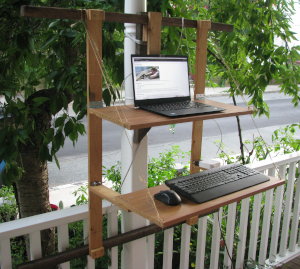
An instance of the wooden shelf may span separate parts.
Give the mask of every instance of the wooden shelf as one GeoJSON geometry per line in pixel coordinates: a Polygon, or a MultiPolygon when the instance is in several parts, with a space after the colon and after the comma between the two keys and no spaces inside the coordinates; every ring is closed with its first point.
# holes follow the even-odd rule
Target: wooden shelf
{"type": "Polygon", "coordinates": [[[126,106],[116,106],[101,108],[92,108],[88,109],[88,112],[95,115],[100,118],[110,121],[125,128],[130,130],[147,128],[157,126],[187,122],[227,117],[242,115],[252,114],[253,110],[245,107],[241,107],[205,99],[197,101],[198,102],[220,107],[225,109],[223,112],[213,113],[183,117],[172,118],[159,115],[139,109],[135,109],[132,105],[126,106]]]}
{"type": "Polygon", "coordinates": [[[278,186],[283,184],[286,181],[271,177],[270,181],[224,196],[218,198],[201,204],[197,204],[182,197],[182,204],[175,206],[168,206],[154,199],[153,195],[162,190],[169,189],[166,185],[162,185],[122,195],[104,186],[90,187],[91,192],[103,199],[107,200],[125,210],[134,212],[156,224],[162,228],[166,228],[178,224],[185,222],[189,224],[196,224],[193,222],[199,219],[197,218],[213,212],[221,207],[245,198],[278,186]]]}

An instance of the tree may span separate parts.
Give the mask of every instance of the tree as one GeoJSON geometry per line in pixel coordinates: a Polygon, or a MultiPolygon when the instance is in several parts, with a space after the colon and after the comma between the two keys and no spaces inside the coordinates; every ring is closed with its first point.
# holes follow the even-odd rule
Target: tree
{"type": "MultiPolygon", "coordinates": [[[[281,92],[292,97],[292,101],[295,106],[300,102],[299,90],[300,76],[300,66],[295,64],[300,58],[300,47],[290,47],[289,42],[295,39],[295,33],[291,32],[291,16],[294,10],[294,0],[270,0],[260,1],[254,0],[250,1],[222,0],[199,1],[193,0],[187,1],[178,0],[164,2],[155,6],[163,12],[164,16],[181,17],[193,19],[209,19],[215,22],[234,24],[234,31],[230,33],[220,32],[210,32],[208,43],[208,54],[207,81],[208,85],[216,85],[216,81],[230,85],[229,92],[235,102],[236,95],[247,96],[251,99],[247,104],[255,107],[255,113],[259,115],[269,115],[269,109],[263,98],[263,94],[266,88],[271,82],[280,84],[281,92]],[[276,40],[280,40],[283,46],[277,45],[276,40]]],[[[188,54],[193,64],[195,56],[195,29],[165,28],[164,33],[163,44],[165,52],[188,54]]],[[[240,140],[241,158],[244,163],[242,136],[239,120],[239,116],[237,118],[240,140]]],[[[194,72],[192,63],[190,70],[194,72]]]]}
{"type": "MultiPolygon", "coordinates": [[[[33,1],[1,0],[0,7],[0,95],[5,97],[6,103],[1,105],[3,110],[3,117],[0,122],[0,159],[6,162],[5,172],[3,178],[6,185],[13,184],[19,208],[20,217],[26,217],[51,211],[49,200],[47,161],[55,160],[59,166],[56,156],[57,151],[64,145],[64,141],[68,137],[75,143],[79,135],[85,132],[84,126],[80,121],[86,113],[86,86],[85,31],[83,21],[54,20],[25,18],[20,17],[20,7],[24,4],[65,7],[111,9],[118,10],[122,9],[121,1],[73,1],[69,0],[61,1],[33,1]],[[71,101],[75,115],[69,114],[68,107],[71,101]]],[[[123,45],[119,42],[115,42],[112,36],[122,32],[122,26],[109,25],[104,28],[104,35],[110,36],[104,45],[105,55],[112,56],[104,59],[110,65],[117,65],[119,69],[114,76],[108,70],[108,74],[116,81],[120,80],[117,74],[122,74],[123,65],[118,62],[122,58],[115,55],[117,50],[123,45]]],[[[53,233],[48,231],[42,235],[44,253],[51,253],[53,233]]]]}

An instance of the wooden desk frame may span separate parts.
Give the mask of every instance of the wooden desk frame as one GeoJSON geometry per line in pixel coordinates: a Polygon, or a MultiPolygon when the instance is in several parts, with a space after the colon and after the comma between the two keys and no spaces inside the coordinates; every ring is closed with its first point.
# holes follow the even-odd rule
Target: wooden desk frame
{"type": "MultiPolygon", "coordinates": [[[[102,232],[101,223],[102,225],[102,213],[101,209],[102,205],[102,196],[93,191],[93,186],[102,184],[102,171],[100,174],[102,163],[102,158],[101,153],[102,145],[102,117],[96,118],[97,114],[95,110],[90,109],[88,114],[89,120],[89,195],[89,205],[90,235],[89,239],[90,249],[90,255],[94,258],[100,257],[104,255],[102,232]]],[[[98,57],[98,63],[101,62],[101,53],[102,45],[101,41],[102,28],[102,24],[105,19],[105,12],[98,10],[86,10],[87,39],[87,75],[88,79],[87,83],[88,93],[88,108],[90,102],[102,101],[101,91],[102,79],[99,79],[102,75],[94,59],[98,57]]],[[[207,52],[207,36],[212,24],[210,21],[197,21],[196,72],[194,98],[198,94],[204,94],[205,86],[205,79],[207,52]]],[[[147,54],[160,54],[161,46],[161,35],[162,17],[161,13],[155,12],[148,12],[148,19],[143,28],[143,38],[147,43],[147,54]]],[[[202,140],[203,120],[199,119],[191,120],[190,117],[189,121],[193,121],[191,155],[190,169],[192,173],[198,172],[201,168],[195,164],[200,161],[202,140]]],[[[135,129],[147,128],[144,126],[135,129]]],[[[112,196],[114,192],[109,192],[112,196]]],[[[146,127],[150,128],[154,125],[146,127]]]]}
{"type": "MultiPolygon", "coordinates": [[[[31,17],[60,19],[83,20],[85,24],[87,33],[87,88],[88,126],[89,170],[88,174],[89,190],[89,241],[90,257],[97,258],[103,256],[104,252],[102,233],[102,199],[106,199],[128,210],[134,210],[162,227],[167,227],[184,221],[192,225],[200,215],[210,213],[219,207],[241,199],[254,194],[276,186],[284,182],[272,180],[269,184],[253,187],[245,193],[241,192],[217,199],[211,202],[200,205],[191,204],[185,200],[184,207],[188,207],[189,214],[182,214],[173,220],[161,222],[159,218],[153,218],[151,214],[141,214],[140,209],[135,209],[129,199],[135,199],[136,195],[146,192],[152,194],[158,190],[166,188],[165,185],[143,190],[123,196],[102,186],[102,119],[110,120],[126,128],[146,131],[153,126],[193,121],[191,152],[191,162],[190,167],[191,173],[198,172],[200,168],[195,164],[200,160],[201,155],[203,120],[221,117],[243,115],[253,113],[248,109],[223,104],[226,111],[218,114],[170,119],[160,116],[154,116],[145,112],[135,111],[133,119],[140,113],[148,119],[142,124],[136,124],[127,118],[117,117],[112,118],[110,109],[114,109],[118,115],[129,115],[133,113],[133,108],[129,106],[99,109],[91,108],[93,104],[102,103],[102,28],[103,22],[133,23],[143,25],[143,40],[147,42],[147,54],[160,54],[161,40],[161,26],[191,27],[197,29],[195,89],[194,94],[204,94],[205,86],[205,76],[207,56],[207,42],[208,30],[229,32],[233,30],[232,25],[211,22],[206,20],[200,21],[185,19],[182,26],[182,18],[174,18],[162,17],[161,13],[155,12],[149,12],[141,15],[110,12],[105,12],[101,10],[80,10],[46,7],[21,6],[21,15],[31,17]]],[[[156,202],[155,208],[159,208],[165,217],[166,207],[156,202]]]]}

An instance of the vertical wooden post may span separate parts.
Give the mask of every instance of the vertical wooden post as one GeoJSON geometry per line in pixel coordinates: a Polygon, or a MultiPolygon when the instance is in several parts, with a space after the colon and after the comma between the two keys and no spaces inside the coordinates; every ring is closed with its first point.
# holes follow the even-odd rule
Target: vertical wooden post
{"type": "MultiPolygon", "coordinates": [[[[195,82],[194,97],[195,99],[197,94],[204,94],[205,90],[205,78],[207,58],[207,40],[208,32],[211,27],[211,21],[197,21],[197,40],[196,55],[195,82]]],[[[191,160],[190,169],[191,173],[199,172],[200,168],[195,162],[200,161],[201,155],[202,144],[203,122],[202,120],[193,122],[192,132],[191,155],[191,160]]]]}
{"type": "MultiPolygon", "coordinates": [[[[100,10],[87,10],[86,13],[87,49],[87,107],[88,109],[92,101],[101,103],[102,99],[102,74],[101,70],[102,58],[102,26],[104,18],[104,12],[100,10]]],[[[88,170],[89,186],[96,184],[101,184],[102,180],[102,120],[93,115],[88,114],[88,170]]],[[[97,258],[103,256],[104,252],[102,234],[102,200],[98,197],[89,191],[89,242],[90,256],[93,258],[97,258]]]]}
{"type": "Polygon", "coordinates": [[[147,37],[147,54],[160,54],[161,48],[161,27],[162,17],[161,13],[157,12],[148,12],[148,18],[147,37]]]}

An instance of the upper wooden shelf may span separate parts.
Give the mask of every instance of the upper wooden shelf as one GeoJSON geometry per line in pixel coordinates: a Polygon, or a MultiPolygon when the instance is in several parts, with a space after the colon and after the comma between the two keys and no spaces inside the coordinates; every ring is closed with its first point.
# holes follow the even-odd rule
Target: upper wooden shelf
{"type": "Polygon", "coordinates": [[[139,109],[135,109],[132,105],[122,106],[114,106],[102,108],[92,108],[88,109],[88,112],[101,118],[112,122],[125,128],[130,130],[146,128],[165,125],[196,121],[234,116],[252,114],[253,110],[248,108],[236,106],[230,104],[226,104],[206,99],[197,101],[198,102],[220,107],[226,109],[222,112],[199,115],[172,118],[159,115],[139,109]]]}
{"type": "Polygon", "coordinates": [[[103,186],[90,187],[90,190],[95,194],[103,199],[107,200],[119,207],[126,210],[134,212],[147,219],[159,226],[165,228],[185,222],[191,225],[197,221],[199,217],[209,214],[217,210],[221,207],[254,195],[261,192],[271,189],[283,184],[286,181],[271,177],[270,181],[265,182],[231,194],[226,195],[204,203],[198,204],[183,198],[181,204],[176,206],[169,206],[162,203],[153,198],[154,194],[162,190],[169,189],[166,185],[162,185],[151,188],[141,190],[127,194],[122,195],[102,185],[103,186]]]}

